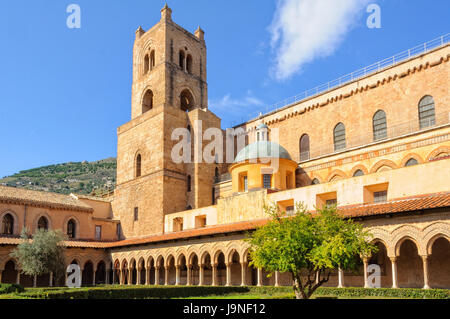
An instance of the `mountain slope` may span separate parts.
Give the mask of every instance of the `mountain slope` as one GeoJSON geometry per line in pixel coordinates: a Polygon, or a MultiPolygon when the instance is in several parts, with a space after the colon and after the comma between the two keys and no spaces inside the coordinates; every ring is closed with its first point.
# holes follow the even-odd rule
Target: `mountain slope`
{"type": "Polygon", "coordinates": [[[0,185],[15,187],[19,187],[34,190],[47,191],[65,194],[75,193],[80,194],[93,194],[100,195],[106,193],[114,188],[116,180],[116,158],[109,158],[103,160],[91,162],[71,162],[47,166],[21,171],[13,175],[0,179],[0,185]]]}

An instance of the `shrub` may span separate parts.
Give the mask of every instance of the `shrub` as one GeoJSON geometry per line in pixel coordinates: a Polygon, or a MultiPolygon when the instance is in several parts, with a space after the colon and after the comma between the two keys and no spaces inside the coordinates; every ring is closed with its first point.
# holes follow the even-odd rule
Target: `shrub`
{"type": "Polygon", "coordinates": [[[24,291],[24,289],[21,285],[15,284],[0,284],[0,294],[16,293],[20,293],[24,291]]]}

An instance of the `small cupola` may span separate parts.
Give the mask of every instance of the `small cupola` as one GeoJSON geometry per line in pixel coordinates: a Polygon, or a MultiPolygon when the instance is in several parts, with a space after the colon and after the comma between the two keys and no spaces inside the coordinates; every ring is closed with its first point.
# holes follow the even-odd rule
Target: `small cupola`
{"type": "Polygon", "coordinates": [[[269,128],[266,124],[262,123],[263,124],[258,125],[256,129],[256,140],[259,141],[268,141],[269,139],[269,128]]]}

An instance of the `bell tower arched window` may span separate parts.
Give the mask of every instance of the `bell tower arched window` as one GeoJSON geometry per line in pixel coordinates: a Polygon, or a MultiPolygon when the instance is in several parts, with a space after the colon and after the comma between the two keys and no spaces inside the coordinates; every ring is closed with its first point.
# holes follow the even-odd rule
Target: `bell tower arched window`
{"type": "Polygon", "coordinates": [[[147,53],[144,58],[144,71],[143,69],[144,73],[143,71],[144,74],[148,73],[150,64],[149,56],[147,53]]]}
{"type": "Polygon", "coordinates": [[[184,71],[185,65],[185,54],[183,50],[180,50],[179,53],[179,65],[184,71]]]}
{"type": "Polygon", "coordinates": [[[155,52],[153,49],[150,54],[150,70],[153,70],[155,66],[155,52]]]}
{"type": "Polygon", "coordinates": [[[193,60],[191,55],[189,53],[186,58],[186,69],[189,74],[192,74],[192,66],[193,60]]]}
{"type": "Polygon", "coordinates": [[[185,111],[189,111],[193,109],[194,107],[194,100],[192,95],[189,90],[185,89],[187,90],[183,90],[180,96],[180,106],[181,110],[185,111]]]}
{"type": "Polygon", "coordinates": [[[138,154],[136,158],[136,162],[135,166],[136,164],[135,170],[136,178],[141,176],[141,172],[142,160],[141,154],[138,154]]]}
{"type": "Polygon", "coordinates": [[[151,90],[147,90],[144,95],[142,105],[142,113],[144,113],[152,109],[153,107],[153,93],[151,90]]]}

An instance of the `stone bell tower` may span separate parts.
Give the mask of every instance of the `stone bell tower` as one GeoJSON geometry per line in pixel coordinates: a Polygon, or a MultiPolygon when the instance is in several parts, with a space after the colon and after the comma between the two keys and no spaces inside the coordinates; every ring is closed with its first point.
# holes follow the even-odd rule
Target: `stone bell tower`
{"type": "Polygon", "coordinates": [[[176,128],[189,128],[192,134],[202,133],[210,127],[220,128],[220,119],[207,109],[206,50],[203,31],[199,27],[193,34],[174,23],[172,19],[172,11],[166,4],[161,11],[161,20],[146,32],[141,26],[136,31],[133,52],[133,74],[131,112],[131,121],[118,128],[117,183],[113,203],[113,211],[116,218],[120,219],[124,237],[141,237],[171,231],[164,228],[164,218],[165,214],[211,205],[212,201],[211,193],[216,164],[174,163],[171,157],[171,150],[180,141],[171,139],[172,133],[176,128]],[[192,125],[198,121],[202,122],[202,132],[194,132],[197,128],[192,125]]]}
{"type": "Polygon", "coordinates": [[[166,5],[161,11],[161,21],[146,32],[140,26],[137,31],[133,51],[132,119],[143,114],[151,109],[170,106],[179,108],[185,111],[189,111],[195,108],[207,108],[206,57],[206,48],[204,38],[204,32],[199,28],[192,34],[175,24],[172,20],[172,10],[166,5]]]}

